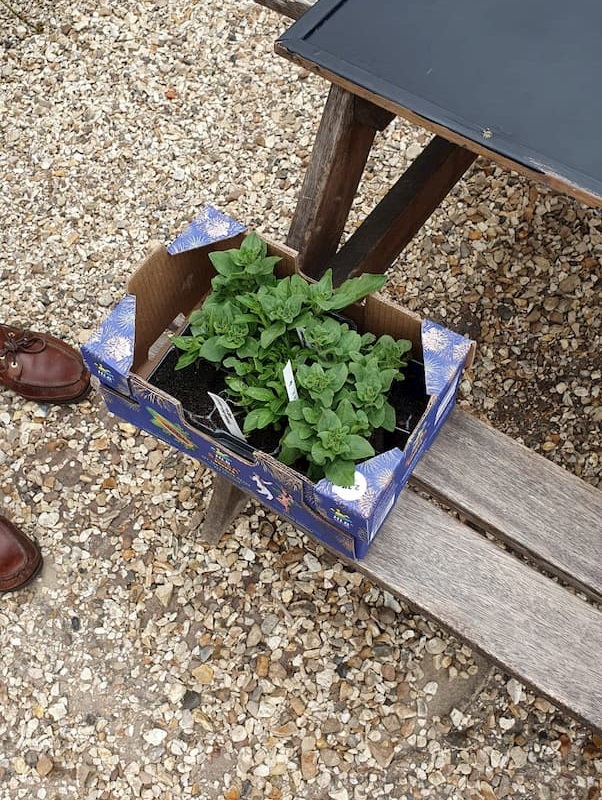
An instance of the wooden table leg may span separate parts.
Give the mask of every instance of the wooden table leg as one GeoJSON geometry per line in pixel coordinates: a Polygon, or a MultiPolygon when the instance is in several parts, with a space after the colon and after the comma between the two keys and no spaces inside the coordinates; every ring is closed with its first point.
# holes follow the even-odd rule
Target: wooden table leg
{"type": "Polygon", "coordinates": [[[477,157],[475,153],[436,135],[372,212],[329,262],[333,272],[333,282],[336,287],[351,276],[365,272],[382,273],[389,267],[418,231],[477,157]]]}
{"type": "Polygon", "coordinates": [[[312,276],[328,266],[328,260],[336,253],[358,185],[360,180],[377,130],[386,127],[393,115],[333,84],[330,90],[313,149],[310,163],[300,193],[286,243],[299,253],[298,265],[305,274],[312,276]]]}
{"type": "Polygon", "coordinates": [[[249,499],[247,494],[222,476],[214,473],[212,495],[203,521],[199,532],[200,538],[210,544],[216,544],[233,521],[243,510],[249,499]]]}

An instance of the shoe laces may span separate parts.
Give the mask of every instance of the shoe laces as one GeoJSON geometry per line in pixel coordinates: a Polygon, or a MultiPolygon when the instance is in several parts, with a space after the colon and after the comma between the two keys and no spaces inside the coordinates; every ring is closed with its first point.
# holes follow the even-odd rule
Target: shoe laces
{"type": "Polygon", "coordinates": [[[16,357],[19,352],[34,354],[41,352],[45,349],[46,344],[42,338],[27,331],[23,331],[18,335],[11,331],[8,331],[4,343],[0,348],[0,362],[5,360],[10,355],[12,366],[16,366],[16,357]]]}

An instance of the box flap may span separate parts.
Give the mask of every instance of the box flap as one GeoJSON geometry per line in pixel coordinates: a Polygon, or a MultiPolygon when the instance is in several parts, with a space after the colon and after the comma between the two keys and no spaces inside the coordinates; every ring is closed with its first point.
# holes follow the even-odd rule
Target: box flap
{"type": "Polygon", "coordinates": [[[120,302],[107,318],[98,326],[81,349],[88,367],[93,374],[97,374],[104,382],[113,385],[122,377],[127,377],[133,364],[134,356],[136,297],[128,294],[120,302]]]}
{"type": "Polygon", "coordinates": [[[443,392],[454,375],[462,369],[467,357],[473,348],[474,342],[439,325],[429,320],[423,320],[421,327],[421,331],[426,388],[428,395],[437,396],[443,392]]]}
{"type": "Polygon", "coordinates": [[[170,255],[174,255],[203,247],[221,240],[230,238],[247,230],[245,226],[227,216],[212,206],[208,205],[190,222],[184,232],[178,236],[167,246],[167,251],[170,255]]]}

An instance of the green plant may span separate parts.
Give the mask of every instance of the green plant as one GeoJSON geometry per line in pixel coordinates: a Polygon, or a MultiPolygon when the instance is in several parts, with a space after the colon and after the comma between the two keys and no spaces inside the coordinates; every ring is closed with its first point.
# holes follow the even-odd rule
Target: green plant
{"type": "Polygon", "coordinates": [[[190,335],[173,337],[173,342],[182,352],[175,369],[181,369],[201,358],[220,364],[227,370],[226,383],[229,400],[245,414],[243,429],[244,434],[271,426],[282,432],[279,457],[285,464],[307,461],[307,475],[314,480],[324,476],[337,485],[353,485],[355,463],[375,454],[369,439],[375,428],[394,429],[395,411],[386,399],[393,381],[402,379],[403,357],[411,349],[409,341],[359,332],[332,315],[382,287],[385,276],[368,274],[347,280],[335,289],[330,270],[313,285],[297,274],[279,279],[273,273],[279,258],[267,255],[267,246],[254,232],[245,238],[240,248],[210,253],[210,259],[217,273],[212,280],[212,291],[201,308],[189,315],[190,335]],[[298,399],[290,400],[282,373],[289,360],[294,370],[298,399]]]}
{"type": "Polygon", "coordinates": [[[309,464],[308,475],[313,481],[325,476],[336,485],[347,486],[353,485],[356,462],[375,455],[374,449],[366,437],[372,430],[367,417],[362,411],[355,410],[349,399],[343,399],[334,409],[328,408],[321,410],[303,400],[292,401],[287,408],[289,426],[281,441],[279,457],[285,464],[293,464],[300,458],[305,457],[309,464]]]}

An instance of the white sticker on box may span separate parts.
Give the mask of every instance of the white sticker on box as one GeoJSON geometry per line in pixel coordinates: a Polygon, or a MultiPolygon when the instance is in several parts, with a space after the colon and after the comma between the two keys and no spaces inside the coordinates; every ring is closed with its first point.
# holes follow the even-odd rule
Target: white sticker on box
{"type": "Polygon", "coordinates": [[[246,438],[241,430],[231,409],[227,402],[219,396],[208,391],[209,396],[211,397],[218,412],[224,424],[229,432],[234,436],[246,442],[246,438]]]}
{"type": "Polygon", "coordinates": [[[292,365],[290,360],[288,360],[283,370],[283,376],[288,397],[291,402],[299,399],[298,397],[298,393],[294,377],[292,365]]]}

